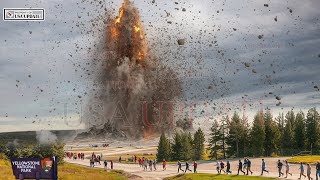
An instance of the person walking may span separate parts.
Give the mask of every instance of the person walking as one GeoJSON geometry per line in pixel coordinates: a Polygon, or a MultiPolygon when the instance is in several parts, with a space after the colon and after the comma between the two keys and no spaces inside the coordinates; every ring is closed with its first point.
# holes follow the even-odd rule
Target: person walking
{"type": "Polygon", "coordinates": [[[264,159],[262,159],[262,167],[261,165],[262,169],[261,174],[262,176],[264,171],[265,172],[269,173],[268,169],[267,171],[266,168],[266,163],[264,159]]]}
{"type": "Polygon", "coordinates": [[[283,164],[279,159],[277,165],[279,176],[280,177],[284,175],[284,173],[282,171],[283,164]]]}
{"type": "Polygon", "coordinates": [[[152,171],[153,161],[151,160],[149,160],[149,167],[150,171],[152,171]]]}
{"type": "Polygon", "coordinates": [[[178,174],[180,169],[183,173],[185,171],[182,169],[182,165],[180,160],[178,160],[178,174]]]}
{"type": "Polygon", "coordinates": [[[148,167],[147,169],[148,165],[148,159],[147,158],[143,160],[145,161],[143,162],[144,164],[144,171],[147,171],[148,167]]]}
{"type": "Polygon", "coordinates": [[[238,171],[237,175],[239,175],[240,170],[245,176],[245,172],[243,170],[243,165],[240,159],[239,162],[238,167],[238,171]]]}
{"type": "Polygon", "coordinates": [[[154,172],[155,170],[156,172],[156,163],[157,163],[155,158],[153,161],[154,172]]]}
{"type": "Polygon", "coordinates": [[[166,161],[167,160],[163,159],[162,166],[163,166],[163,170],[166,170],[166,161]]]}
{"type": "Polygon", "coordinates": [[[226,174],[230,174],[229,173],[231,174],[232,173],[230,169],[231,169],[231,166],[229,161],[227,161],[226,170],[226,174]]]}
{"type": "Polygon", "coordinates": [[[121,163],[122,159],[120,155],[119,159],[119,163],[121,163]]]}
{"type": "Polygon", "coordinates": [[[111,160],[110,162],[111,170],[113,170],[113,161],[111,160]]]}
{"type": "Polygon", "coordinates": [[[94,167],[94,160],[92,159],[90,159],[90,167],[94,167]]]}
{"type": "Polygon", "coordinates": [[[247,161],[247,171],[246,175],[248,175],[250,171],[251,175],[254,173],[251,171],[251,162],[248,158],[247,161]]]}
{"type": "Polygon", "coordinates": [[[224,161],[220,161],[220,175],[222,171],[225,173],[227,172],[224,170],[225,166],[226,165],[222,162],[224,161]]]}
{"type": "Polygon", "coordinates": [[[218,173],[219,175],[220,173],[220,169],[221,169],[219,161],[217,161],[216,164],[216,169],[218,173]]]}
{"type": "Polygon", "coordinates": [[[186,161],[185,167],[186,165],[185,174],[187,171],[188,170],[192,172],[192,170],[190,170],[189,166],[190,166],[188,162],[186,161]]]}
{"type": "Polygon", "coordinates": [[[290,173],[290,167],[288,162],[286,161],[288,160],[283,161],[285,162],[286,170],[286,175],[285,177],[286,179],[289,173],[292,177],[292,173],[290,173]]]}
{"type": "Polygon", "coordinates": [[[300,168],[300,175],[299,179],[301,179],[301,176],[304,176],[306,179],[306,175],[304,173],[304,167],[302,161],[300,164],[299,170],[300,168]]]}
{"type": "Polygon", "coordinates": [[[316,180],[320,180],[318,179],[320,176],[320,161],[318,161],[316,165],[316,180]]]}
{"type": "Polygon", "coordinates": [[[104,168],[107,172],[107,165],[108,163],[106,159],[104,162],[104,168]]]}
{"type": "Polygon", "coordinates": [[[197,165],[198,165],[196,161],[195,160],[193,165],[194,167],[194,173],[197,173],[197,165]]]}
{"type": "Polygon", "coordinates": [[[314,178],[311,178],[311,166],[308,162],[307,167],[307,174],[308,180],[312,180],[314,178]]]}
{"type": "Polygon", "coordinates": [[[247,171],[247,158],[245,158],[243,162],[243,170],[246,171],[247,171]]]}

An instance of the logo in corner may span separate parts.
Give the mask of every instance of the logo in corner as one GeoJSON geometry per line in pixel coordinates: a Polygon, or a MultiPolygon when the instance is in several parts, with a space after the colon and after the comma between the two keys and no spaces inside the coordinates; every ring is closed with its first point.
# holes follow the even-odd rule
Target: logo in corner
{"type": "Polygon", "coordinates": [[[44,172],[49,173],[52,167],[53,163],[53,161],[49,158],[45,158],[41,160],[41,166],[44,171],[44,172]]]}
{"type": "Polygon", "coordinates": [[[3,20],[6,21],[44,21],[45,19],[45,10],[42,8],[4,8],[3,11],[3,20]]]}

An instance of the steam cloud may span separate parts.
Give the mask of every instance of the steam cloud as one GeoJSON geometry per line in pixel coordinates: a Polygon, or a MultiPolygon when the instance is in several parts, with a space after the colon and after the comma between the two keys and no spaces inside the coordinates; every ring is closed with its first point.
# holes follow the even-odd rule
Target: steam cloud
{"type": "Polygon", "coordinates": [[[41,144],[51,144],[56,142],[57,140],[57,136],[51,132],[46,130],[40,130],[42,131],[37,131],[36,133],[36,137],[37,141],[41,144]]]}

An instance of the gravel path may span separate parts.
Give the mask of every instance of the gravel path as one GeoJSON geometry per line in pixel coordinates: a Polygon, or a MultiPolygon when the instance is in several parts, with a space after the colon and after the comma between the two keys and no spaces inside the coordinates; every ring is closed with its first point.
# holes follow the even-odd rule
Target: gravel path
{"type": "MultiPolygon", "coordinates": [[[[146,180],[151,180],[162,179],[166,177],[177,175],[177,165],[173,164],[167,164],[167,170],[163,171],[161,163],[158,165],[156,171],[145,171],[137,164],[128,164],[118,163],[114,162],[114,169],[124,170],[124,171],[141,177],[146,180]]],[[[276,169],[278,159],[283,160],[287,158],[265,158],[267,166],[267,170],[271,173],[264,173],[263,177],[264,176],[269,177],[278,177],[277,168],[276,169]]],[[[214,161],[207,161],[209,162],[198,163],[198,173],[210,173],[215,174],[217,173],[215,163],[214,161]]],[[[261,173],[261,158],[257,158],[255,159],[251,159],[252,165],[253,176],[259,176],[261,173]]],[[[299,165],[291,164],[290,167],[290,172],[294,174],[291,177],[289,174],[287,179],[299,179],[299,165]]],[[[89,166],[89,159],[81,160],[75,160],[65,159],[66,162],[87,166],[89,166]]],[[[232,174],[235,174],[237,169],[237,160],[230,160],[231,166],[232,174]]],[[[315,180],[315,168],[316,167],[312,166],[312,176],[315,180]]],[[[101,165],[94,166],[97,168],[103,168],[102,162],[101,165]]],[[[285,167],[284,165],[283,170],[285,174],[285,167]]],[[[188,162],[192,165],[194,162],[188,162]]],[[[305,174],[306,172],[306,165],[305,167],[305,174]]],[[[192,166],[189,168],[192,169],[192,166]]],[[[286,176],[283,176],[282,179],[286,176]]],[[[190,173],[192,172],[187,172],[190,173]]],[[[306,178],[301,178],[304,179],[306,178]]]]}

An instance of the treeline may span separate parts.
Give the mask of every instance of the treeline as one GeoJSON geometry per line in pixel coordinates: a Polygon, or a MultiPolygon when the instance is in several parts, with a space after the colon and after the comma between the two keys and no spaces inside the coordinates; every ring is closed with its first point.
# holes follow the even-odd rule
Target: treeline
{"type": "Polygon", "coordinates": [[[212,126],[209,141],[209,145],[211,152],[211,158],[218,158],[219,153],[221,152],[223,158],[230,157],[240,157],[251,156],[256,157],[263,156],[286,155],[292,155],[297,154],[303,151],[309,151],[313,154],[320,154],[320,117],[315,107],[308,110],[306,117],[302,110],[296,114],[291,110],[284,115],[283,112],[274,118],[269,110],[265,112],[261,111],[257,112],[253,120],[252,125],[249,125],[247,118],[242,118],[235,112],[230,120],[228,116],[223,118],[220,122],[215,121],[212,126]]]}
{"type": "Polygon", "coordinates": [[[187,160],[194,160],[203,159],[205,147],[204,142],[205,144],[205,136],[202,130],[200,128],[194,133],[196,134],[191,135],[191,133],[181,133],[177,132],[174,136],[172,141],[171,143],[167,136],[163,133],[160,137],[157,153],[157,161],[163,161],[164,158],[166,161],[187,160]]]}
{"type": "Polygon", "coordinates": [[[58,163],[61,164],[65,161],[63,159],[64,157],[64,144],[60,143],[48,144],[20,144],[2,141],[0,141],[0,158],[42,158],[56,156],[58,159],[58,163]]]}
{"type": "MultiPolygon", "coordinates": [[[[236,157],[243,157],[247,156],[254,157],[284,155],[293,155],[305,151],[304,153],[320,154],[320,118],[319,114],[315,108],[310,108],[306,115],[301,111],[296,114],[291,110],[285,114],[283,112],[274,118],[270,111],[258,111],[254,117],[252,123],[249,123],[247,118],[241,118],[236,111],[230,119],[228,116],[224,117],[219,121],[215,120],[212,125],[208,140],[208,145],[207,149],[210,150],[210,158],[214,159],[236,157]]],[[[202,155],[204,151],[204,141],[197,142],[196,133],[192,139],[191,133],[184,133],[182,134],[176,133],[173,138],[173,142],[170,143],[168,138],[163,133],[160,139],[157,156],[158,160],[166,159],[175,160],[188,160],[192,159],[199,160],[203,158],[202,155]],[[202,144],[200,149],[196,144],[202,144]]],[[[201,131],[204,140],[203,133],[200,128],[197,132],[201,131]]]]}

